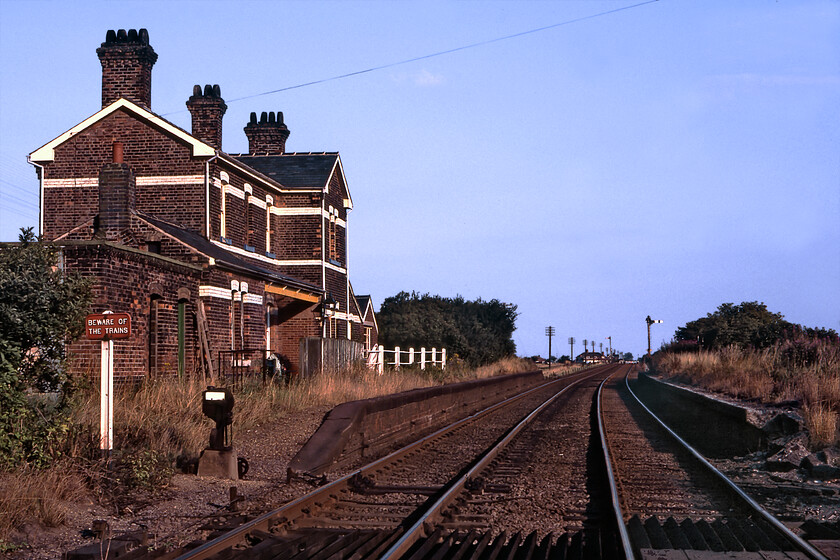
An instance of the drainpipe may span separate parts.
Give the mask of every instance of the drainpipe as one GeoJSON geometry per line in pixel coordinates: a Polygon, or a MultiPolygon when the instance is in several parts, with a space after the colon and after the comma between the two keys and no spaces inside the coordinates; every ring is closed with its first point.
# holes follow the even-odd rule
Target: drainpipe
{"type": "Polygon", "coordinates": [[[205,162],[205,176],[204,180],[205,186],[205,220],[206,227],[205,229],[206,237],[209,241],[211,238],[210,215],[210,187],[209,166],[210,162],[218,158],[218,150],[216,154],[205,162]]]}
{"type": "Polygon", "coordinates": [[[27,157],[27,161],[37,168],[37,173],[39,180],[39,228],[38,233],[39,237],[43,235],[44,227],[44,166],[32,161],[28,155],[27,157]]]}
{"type": "Polygon", "coordinates": [[[322,286],[326,293],[327,290],[326,283],[326,245],[328,232],[325,231],[324,224],[324,216],[326,209],[326,190],[322,190],[321,214],[320,217],[321,224],[320,225],[322,232],[321,239],[322,237],[321,256],[322,280],[322,286]]]}

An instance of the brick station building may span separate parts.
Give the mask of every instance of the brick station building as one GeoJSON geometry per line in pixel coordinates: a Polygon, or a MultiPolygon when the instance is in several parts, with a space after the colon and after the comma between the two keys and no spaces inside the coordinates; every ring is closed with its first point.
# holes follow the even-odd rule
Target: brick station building
{"type": "MultiPolygon", "coordinates": [[[[132,315],[132,338],[116,344],[117,375],[135,377],[206,371],[218,364],[273,353],[292,373],[301,370],[301,340],[312,337],[351,341],[370,348],[377,342],[377,328],[369,296],[355,298],[349,281],[347,255],[347,219],[353,205],[338,152],[290,153],[284,148],[289,134],[282,113],[253,114],[244,128],[250,146],[247,155],[222,152],[222,124],[226,106],[218,86],[195,86],[186,103],[192,117],[192,132],[187,132],[154,113],[151,108],[151,76],[156,57],[146,30],[107,31],[106,39],[96,51],[102,66],[102,109],[30,154],[40,181],[40,230],[45,240],[61,246],[61,266],[93,279],[94,313],[109,310],[132,315]]],[[[82,339],[68,347],[72,372],[97,372],[99,365],[99,343],[82,339]]]]}

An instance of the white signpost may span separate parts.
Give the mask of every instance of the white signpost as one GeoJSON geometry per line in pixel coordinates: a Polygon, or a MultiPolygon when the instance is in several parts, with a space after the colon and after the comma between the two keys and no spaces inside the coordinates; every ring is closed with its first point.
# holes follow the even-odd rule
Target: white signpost
{"type": "Polygon", "coordinates": [[[87,316],[85,322],[85,328],[88,339],[101,341],[100,420],[100,447],[103,457],[109,458],[113,449],[113,389],[114,367],[114,339],[124,339],[129,337],[131,333],[131,320],[130,315],[123,313],[114,313],[110,311],[106,311],[100,314],[92,314],[87,316]]]}

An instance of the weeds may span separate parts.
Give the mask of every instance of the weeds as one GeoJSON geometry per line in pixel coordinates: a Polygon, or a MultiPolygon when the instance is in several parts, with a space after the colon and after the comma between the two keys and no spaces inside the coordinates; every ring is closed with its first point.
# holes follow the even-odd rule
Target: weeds
{"type": "Polygon", "coordinates": [[[66,503],[81,499],[86,491],[84,476],[69,462],[63,462],[44,471],[26,467],[10,472],[0,473],[0,543],[7,540],[12,531],[28,520],[35,520],[49,527],[62,525],[67,514],[66,503]]]}
{"type": "Polygon", "coordinates": [[[654,365],[657,370],[669,376],[679,376],[699,385],[736,397],[756,400],[767,403],[797,401],[801,407],[809,433],[812,447],[819,448],[837,442],[836,432],[840,402],[840,345],[829,341],[798,339],[785,341],[766,349],[748,349],[732,346],[715,351],[700,350],[696,352],[659,352],[654,365]]]}

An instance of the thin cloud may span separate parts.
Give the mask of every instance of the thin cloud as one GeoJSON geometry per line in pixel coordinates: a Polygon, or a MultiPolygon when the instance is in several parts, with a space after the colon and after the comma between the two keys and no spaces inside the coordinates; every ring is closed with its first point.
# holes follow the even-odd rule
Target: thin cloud
{"type": "Polygon", "coordinates": [[[414,84],[422,87],[435,86],[444,82],[444,76],[440,74],[434,74],[425,69],[413,75],[414,84]]]}

